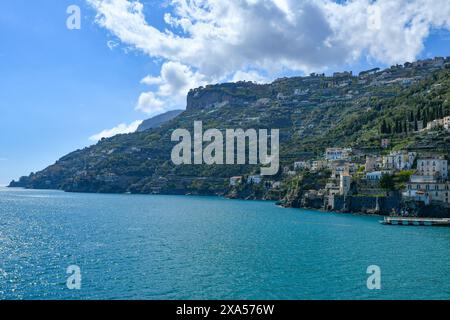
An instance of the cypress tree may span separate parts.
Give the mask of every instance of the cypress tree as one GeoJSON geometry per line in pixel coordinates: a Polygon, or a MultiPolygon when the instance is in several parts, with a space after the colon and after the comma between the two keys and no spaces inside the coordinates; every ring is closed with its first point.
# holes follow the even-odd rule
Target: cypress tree
{"type": "Polygon", "coordinates": [[[384,134],[388,133],[387,130],[387,126],[386,121],[384,118],[381,125],[381,133],[384,134]]]}
{"type": "Polygon", "coordinates": [[[421,120],[421,113],[419,108],[417,109],[416,120],[419,121],[421,120]]]}

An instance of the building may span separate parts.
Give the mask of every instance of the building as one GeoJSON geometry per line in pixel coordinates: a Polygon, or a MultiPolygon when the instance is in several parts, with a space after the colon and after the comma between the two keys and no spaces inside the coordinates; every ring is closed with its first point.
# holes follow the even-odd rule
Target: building
{"type": "Polygon", "coordinates": [[[408,190],[402,194],[405,199],[421,202],[422,202],[426,205],[428,205],[431,203],[431,199],[429,195],[428,196],[425,192],[418,190],[420,191],[412,190],[408,190]]]}
{"type": "Polygon", "coordinates": [[[294,163],[294,169],[297,170],[303,170],[310,169],[311,166],[309,162],[305,161],[299,161],[294,163]]]}
{"type": "Polygon", "coordinates": [[[446,116],[448,117],[444,117],[443,120],[443,125],[446,130],[450,130],[450,116],[446,116]]]}
{"type": "Polygon", "coordinates": [[[325,154],[325,159],[329,161],[341,160],[345,160],[349,159],[351,154],[352,150],[351,148],[327,148],[325,154]]]}
{"type": "Polygon", "coordinates": [[[382,161],[380,157],[374,156],[368,156],[366,157],[365,168],[365,172],[372,172],[378,170],[381,166],[382,161]]]}
{"type": "Polygon", "coordinates": [[[340,186],[333,182],[330,182],[326,184],[325,191],[326,192],[325,203],[326,207],[330,210],[333,210],[334,204],[334,196],[336,195],[340,195],[340,186]]]}
{"type": "Polygon", "coordinates": [[[388,156],[384,156],[383,159],[383,167],[384,169],[393,170],[407,170],[411,169],[417,156],[418,155],[414,152],[399,151],[395,152],[391,152],[388,156]]]}
{"type": "Polygon", "coordinates": [[[340,195],[347,195],[350,190],[352,179],[352,178],[349,174],[345,173],[340,175],[340,184],[339,189],[340,195]]]}
{"type": "Polygon", "coordinates": [[[242,182],[243,177],[241,176],[234,176],[236,177],[231,177],[230,180],[230,186],[236,186],[242,182]]]}
{"type": "Polygon", "coordinates": [[[327,168],[327,161],[317,160],[318,161],[313,161],[311,166],[311,170],[316,172],[327,168]]]}
{"type": "Polygon", "coordinates": [[[357,164],[348,162],[341,160],[337,161],[333,161],[328,163],[328,167],[332,172],[332,177],[334,177],[339,178],[341,174],[348,173],[346,174],[351,174],[356,172],[357,170],[357,164]]]}
{"type": "Polygon", "coordinates": [[[381,147],[384,149],[388,148],[390,144],[390,140],[388,139],[382,139],[381,142],[381,147]]]}
{"type": "Polygon", "coordinates": [[[441,128],[443,128],[446,130],[450,130],[450,116],[447,116],[441,119],[436,119],[432,121],[428,122],[426,128],[422,130],[433,130],[441,128]]]}
{"type": "Polygon", "coordinates": [[[445,203],[450,204],[450,182],[414,182],[412,181],[407,184],[407,188],[403,195],[404,197],[426,202],[427,198],[430,201],[444,202],[445,203]]]}
{"type": "Polygon", "coordinates": [[[412,175],[410,178],[410,182],[413,183],[436,183],[437,181],[436,177],[432,176],[412,175]]]}
{"type": "Polygon", "coordinates": [[[250,184],[260,184],[262,181],[262,176],[258,175],[252,175],[247,178],[247,183],[250,184]]]}
{"type": "Polygon", "coordinates": [[[344,163],[345,164],[339,164],[333,165],[331,166],[332,172],[332,176],[335,177],[340,177],[342,174],[347,173],[347,174],[349,173],[349,169],[348,164],[344,163]]]}
{"type": "Polygon", "coordinates": [[[432,158],[430,159],[419,159],[417,163],[417,173],[421,176],[431,176],[443,180],[448,180],[448,161],[443,159],[438,159],[432,158]]]}
{"type": "Polygon", "coordinates": [[[427,123],[427,125],[426,129],[429,130],[433,130],[442,127],[444,127],[444,119],[436,119],[432,121],[427,123]]]}

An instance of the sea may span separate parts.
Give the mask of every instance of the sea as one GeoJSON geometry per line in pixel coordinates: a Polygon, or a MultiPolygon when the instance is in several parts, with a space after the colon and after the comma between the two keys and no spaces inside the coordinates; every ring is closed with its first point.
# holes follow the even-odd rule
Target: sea
{"type": "Polygon", "coordinates": [[[272,202],[231,200],[217,197],[64,193],[60,191],[14,189],[0,188],[0,299],[62,300],[121,299],[137,300],[214,299],[284,300],[401,299],[450,299],[450,228],[387,226],[379,224],[380,217],[331,213],[297,209],[282,209],[272,202]]]}

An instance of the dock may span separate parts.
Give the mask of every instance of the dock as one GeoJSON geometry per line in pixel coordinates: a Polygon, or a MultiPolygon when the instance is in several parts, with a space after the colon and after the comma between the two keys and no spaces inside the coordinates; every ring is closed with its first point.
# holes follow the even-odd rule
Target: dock
{"type": "Polygon", "coordinates": [[[450,227],[450,218],[429,218],[407,217],[385,217],[383,221],[380,221],[380,223],[386,225],[409,226],[435,226],[450,227]]]}

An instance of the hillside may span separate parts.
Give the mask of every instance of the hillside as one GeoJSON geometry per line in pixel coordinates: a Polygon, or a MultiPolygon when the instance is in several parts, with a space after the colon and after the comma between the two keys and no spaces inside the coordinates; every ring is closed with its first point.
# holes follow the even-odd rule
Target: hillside
{"type": "Polygon", "coordinates": [[[350,146],[357,149],[380,151],[380,139],[387,136],[392,140],[392,148],[423,150],[429,149],[448,155],[450,140],[447,134],[414,133],[414,127],[419,122],[425,123],[442,114],[450,115],[450,58],[422,61],[394,66],[385,70],[374,69],[355,76],[350,73],[337,73],[331,76],[313,74],[309,76],[279,79],[270,84],[260,85],[249,82],[228,83],[208,86],[191,90],[187,98],[187,108],[185,112],[156,128],[102,140],[96,145],[70,153],[42,171],[23,177],[10,185],[31,188],[56,189],[79,192],[150,193],[184,194],[188,193],[219,194],[226,192],[229,177],[259,172],[259,166],[213,166],[199,165],[175,166],[171,163],[170,156],[174,143],[170,141],[171,132],[178,128],[192,129],[194,121],[203,121],[204,130],[211,128],[225,129],[230,128],[280,128],[281,165],[290,165],[295,161],[314,158],[323,154],[325,148],[333,146],[350,146]]]}

